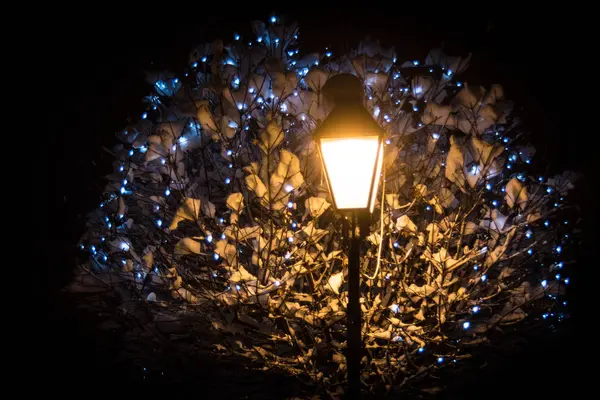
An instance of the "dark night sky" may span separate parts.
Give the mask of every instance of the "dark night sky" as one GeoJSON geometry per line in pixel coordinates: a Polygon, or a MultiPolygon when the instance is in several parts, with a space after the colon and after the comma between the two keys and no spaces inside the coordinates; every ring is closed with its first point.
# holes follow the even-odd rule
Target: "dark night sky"
{"type": "MultiPolygon", "coordinates": [[[[47,278],[49,347],[60,348],[60,352],[52,351],[47,358],[64,357],[72,368],[55,372],[84,377],[79,367],[93,368],[110,367],[110,359],[96,360],[94,344],[100,340],[84,329],[76,314],[56,291],[68,281],[74,258],[73,248],[81,232],[84,214],[97,205],[104,182],[99,178],[109,170],[110,156],[100,150],[102,146],[110,147],[115,141],[113,133],[124,125],[128,116],[139,115],[141,97],[150,92],[141,71],[155,67],[179,71],[185,66],[189,50],[195,45],[220,37],[228,41],[235,30],[250,38],[250,20],[268,18],[271,10],[236,13],[233,17],[211,16],[200,10],[182,9],[168,18],[169,11],[134,16],[129,13],[96,16],[98,23],[85,19],[54,21],[42,37],[42,49],[55,79],[64,92],[54,94],[46,109],[48,143],[39,150],[48,167],[47,237],[41,245],[54,257],[43,261],[41,275],[47,278]]],[[[586,66],[589,61],[588,34],[583,21],[564,15],[542,18],[511,19],[490,17],[469,18],[445,17],[453,12],[442,8],[431,13],[437,17],[398,16],[399,10],[384,8],[351,14],[316,9],[313,14],[277,13],[299,22],[303,50],[319,50],[327,46],[339,54],[368,34],[396,48],[399,60],[424,59],[429,49],[442,45],[449,55],[473,54],[472,64],[464,80],[474,83],[501,83],[508,97],[521,106],[538,152],[534,162],[554,172],[569,168],[591,174],[592,153],[586,136],[591,133],[581,120],[593,114],[582,112],[584,88],[591,75],[586,66]]],[[[575,350],[584,344],[575,342],[584,323],[575,318],[569,331],[561,337],[547,339],[503,362],[497,369],[473,376],[469,383],[473,391],[483,391],[483,385],[505,385],[507,379],[517,379],[528,394],[573,393],[563,383],[582,378],[575,350]]],[[[585,178],[580,184],[576,197],[586,213],[584,223],[591,227],[592,191],[590,178],[585,178]]],[[[579,266],[583,271],[591,258],[593,232],[585,235],[579,266]]],[[[583,313],[586,289],[574,279],[574,288],[579,288],[573,298],[576,316],[583,313]]],[[[582,282],[584,273],[575,272],[582,282]]]]}

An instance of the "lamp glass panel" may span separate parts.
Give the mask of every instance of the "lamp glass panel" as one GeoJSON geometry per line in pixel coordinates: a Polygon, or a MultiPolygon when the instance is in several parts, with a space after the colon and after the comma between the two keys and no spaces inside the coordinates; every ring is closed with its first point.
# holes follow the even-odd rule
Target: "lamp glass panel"
{"type": "Polygon", "coordinates": [[[383,143],[380,143],[379,153],[378,155],[377,164],[374,183],[372,187],[372,191],[370,209],[371,214],[374,209],[376,199],[377,191],[380,179],[383,160],[383,143]]]}
{"type": "Polygon", "coordinates": [[[369,197],[372,187],[373,174],[379,149],[379,139],[377,135],[352,138],[321,138],[321,152],[336,205],[338,209],[365,209],[369,207],[369,197]]]}

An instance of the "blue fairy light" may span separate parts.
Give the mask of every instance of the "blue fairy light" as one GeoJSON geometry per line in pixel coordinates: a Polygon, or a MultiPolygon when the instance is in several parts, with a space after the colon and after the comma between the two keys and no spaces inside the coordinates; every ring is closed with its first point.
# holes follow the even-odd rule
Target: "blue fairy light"
{"type": "Polygon", "coordinates": [[[194,62],[192,65],[193,68],[197,68],[198,66],[198,62],[194,62]]]}
{"type": "Polygon", "coordinates": [[[129,151],[129,156],[133,156],[134,154],[134,150],[133,149],[129,151]]]}
{"type": "Polygon", "coordinates": [[[240,291],[241,289],[240,285],[239,284],[235,284],[237,285],[235,286],[237,291],[240,291]]]}
{"type": "Polygon", "coordinates": [[[539,182],[543,182],[543,179],[545,179],[541,176],[539,176],[538,179],[539,182]]]}
{"type": "Polygon", "coordinates": [[[562,252],[562,248],[561,246],[557,246],[556,251],[556,252],[560,254],[562,252]]]}
{"type": "Polygon", "coordinates": [[[119,172],[123,172],[124,168],[124,166],[122,165],[120,165],[119,170],[119,172]]]}
{"type": "Polygon", "coordinates": [[[291,255],[290,251],[289,253],[288,251],[284,256],[284,257],[286,260],[290,259],[291,255]]]}
{"type": "Polygon", "coordinates": [[[504,143],[508,143],[509,142],[509,138],[508,137],[504,137],[503,140],[504,143]]]}
{"type": "Polygon", "coordinates": [[[272,24],[273,23],[276,23],[277,21],[277,17],[275,16],[271,16],[270,20],[272,24]]]}
{"type": "Polygon", "coordinates": [[[421,346],[418,350],[419,353],[423,353],[424,352],[424,348],[422,347],[421,346]]]}
{"type": "Polygon", "coordinates": [[[401,310],[400,309],[398,304],[394,304],[390,306],[391,311],[395,313],[397,313],[401,310]]]}
{"type": "Polygon", "coordinates": [[[398,248],[399,246],[398,242],[394,242],[393,245],[394,248],[398,248]]]}
{"type": "Polygon", "coordinates": [[[147,112],[144,112],[142,115],[142,119],[146,119],[148,115],[147,116],[147,112]]]}
{"type": "Polygon", "coordinates": [[[140,279],[142,278],[142,275],[139,271],[136,275],[137,278],[140,279]]]}
{"type": "Polygon", "coordinates": [[[231,150],[227,150],[226,154],[227,156],[231,156],[232,154],[232,150],[230,149],[231,150]]]}
{"type": "Polygon", "coordinates": [[[487,190],[492,190],[492,185],[489,183],[488,182],[485,186],[487,190]]]}
{"type": "Polygon", "coordinates": [[[225,180],[225,184],[228,184],[232,181],[231,180],[228,176],[225,180]]]}
{"type": "Polygon", "coordinates": [[[416,106],[413,106],[413,111],[416,112],[420,109],[416,106]]]}
{"type": "Polygon", "coordinates": [[[224,223],[224,219],[223,218],[219,218],[219,223],[222,224],[224,223]]]}
{"type": "Polygon", "coordinates": [[[327,57],[331,57],[332,56],[332,52],[328,52],[330,51],[326,52],[325,54],[327,57]]]}
{"type": "Polygon", "coordinates": [[[441,364],[442,363],[444,362],[444,357],[438,357],[437,359],[437,363],[441,364]]]}
{"type": "Polygon", "coordinates": [[[128,182],[126,178],[125,180],[124,178],[123,183],[124,186],[127,185],[128,182]]]}
{"type": "Polygon", "coordinates": [[[109,229],[112,228],[112,224],[110,221],[107,225],[109,229]]]}
{"type": "Polygon", "coordinates": [[[294,205],[293,202],[292,203],[291,201],[287,203],[287,207],[289,208],[293,208],[294,205]]]}
{"type": "Polygon", "coordinates": [[[235,85],[239,85],[240,84],[240,80],[239,77],[235,77],[233,81],[235,85]]]}
{"type": "Polygon", "coordinates": [[[162,226],[162,221],[163,220],[159,219],[156,221],[157,226],[160,227],[162,226]]]}
{"type": "Polygon", "coordinates": [[[103,261],[106,262],[107,262],[108,258],[107,255],[103,255],[103,261]]]}
{"type": "Polygon", "coordinates": [[[541,283],[542,287],[545,288],[547,287],[547,280],[542,280],[541,283]]]}
{"type": "Polygon", "coordinates": [[[564,283],[567,284],[569,284],[570,280],[568,277],[564,279],[564,283]]]}
{"type": "Polygon", "coordinates": [[[226,236],[223,232],[220,237],[221,240],[225,240],[226,238],[226,236]]]}
{"type": "Polygon", "coordinates": [[[201,61],[204,62],[208,61],[207,60],[207,57],[205,56],[203,57],[202,57],[201,61]]]}
{"type": "Polygon", "coordinates": [[[567,305],[567,301],[563,301],[562,305],[563,303],[563,306],[566,306],[567,305]]]}
{"type": "Polygon", "coordinates": [[[169,196],[171,192],[169,188],[167,188],[164,193],[166,195],[164,196],[169,196]]]}
{"type": "Polygon", "coordinates": [[[176,85],[179,81],[179,79],[177,78],[176,79],[175,77],[174,82],[176,85]]]}
{"type": "Polygon", "coordinates": [[[556,274],[555,277],[555,279],[560,280],[561,276],[560,274],[556,274]]]}
{"type": "Polygon", "coordinates": [[[529,239],[532,237],[532,232],[528,230],[525,234],[526,238],[529,239]]]}
{"type": "Polygon", "coordinates": [[[234,34],[234,40],[240,40],[240,35],[238,34],[234,34]]]}
{"type": "Polygon", "coordinates": [[[294,229],[298,227],[296,226],[298,226],[296,222],[294,221],[292,224],[292,228],[294,228],[294,229]]]}
{"type": "Polygon", "coordinates": [[[550,222],[548,221],[550,220],[546,220],[544,223],[545,226],[548,227],[549,227],[550,222]]]}
{"type": "Polygon", "coordinates": [[[462,87],[462,83],[461,82],[457,82],[457,87],[462,87]]]}
{"type": "Polygon", "coordinates": [[[530,255],[534,254],[533,253],[533,249],[529,248],[531,249],[528,249],[527,253],[530,255]]]}
{"type": "Polygon", "coordinates": [[[564,261],[563,263],[562,261],[557,264],[557,265],[559,269],[562,269],[564,266],[564,261]]]}
{"type": "Polygon", "coordinates": [[[542,315],[543,320],[544,319],[548,319],[546,318],[550,315],[546,313],[542,315]]]}
{"type": "Polygon", "coordinates": [[[228,167],[231,168],[233,168],[233,164],[231,163],[229,163],[228,167]]]}
{"type": "Polygon", "coordinates": [[[413,63],[413,65],[418,66],[419,65],[419,61],[418,60],[414,60],[413,63]]]}
{"type": "Polygon", "coordinates": [[[481,276],[481,281],[484,282],[487,280],[487,274],[486,276],[485,274],[481,276]]]}
{"type": "Polygon", "coordinates": [[[257,40],[258,43],[261,43],[262,41],[262,37],[258,37],[257,40]]]}
{"type": "Polygon", "coordinates": [[[479,267],[478,265],[475,265],[474,268],[475,271],[478,271],[479,267]]]}
{"type": "Polygon", "coordinates": [[[498,206],[498,202],[497,200],[493,200],[492,203],[493,206],[496,207],[498,206]]]}
{"type": "Polygon", "coordinates": [[[466,330],[470,328],[470,323],[469,321],[465,321],[462,325],[463,329],[466,330]]]}
{"type": "Polygon", "coordinates": [[[480,307],[479,306],[475,306],[472,308],[472,312],[474,313],[478,313],[480,309],[480,307]]]}
{"type": "Polygon", "coordinates": [[[454,72],[450,69],[448,69],[446,73],[447,76],[451,76],[453,73],[454,72]]]}
{"type": "Polygon", "coordinates": [[[215,252],[213,255],[214,260],[219,260],[219,256],[220,257],[218,253],[215,252]]]}
{"type": "Polygon", "coordinates": [[[294,238],[290,236],[289,238],[288,236],[288,242],[292,243],[294,240],[294,238]]]}
{"type": "Polygon", "coordinates": [[[552,193],[552,188],[551,187],[547,187],[546,191],[548,194],[552,193]]]}
{"type": "Polygon", "coordinates": [[[532,162],[530,161],[532,160],[529,159],[525,160],[526,165],[527,164],[530,164],[532,162]]]}
{"type": "Polygon", "coordinates": [[[120,189],[120,193],[123,194],[127,193],[126,192],[126,188],[125,187],[121,187],[120,189]]]}

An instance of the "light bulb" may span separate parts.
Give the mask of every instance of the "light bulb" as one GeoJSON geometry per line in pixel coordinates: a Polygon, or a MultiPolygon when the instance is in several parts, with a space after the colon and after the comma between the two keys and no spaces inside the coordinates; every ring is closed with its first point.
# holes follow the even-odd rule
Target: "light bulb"
{"type": "Polygon", "coordinates": [[[413,63],[415,66],[419,65],[419,61],[418,60],[414,60],[413,63]]]}
{"type": "Polygon", "coordinates": [[[286,184],[285,187],[286,192],[288,192],[288,193],[292,191],[294,189],[292,185],[288,184],[286,184]]]}
{"type": "Polygon", "coordinates": [[[229,184],[231,181],[231,180],[229,177],[225,179],[225,184],[229,184]]]}
{"type": "Polygon", "coordinates": [[[479,306],[475,306],[472,308],[472,312],[474,313],[478,313],[480,309],[480,307],[479,306]]]}
{"type": "Polygon", "coordinates": [[[560,254],[562,252],[562,248],[561,246],[557,246],[556,251],[556,252],[560,254]]]}
{"type": "Polygon", "coordinates": [[[276,23],[277,19],[276,16],[272,16],[270,19],[271,23],[276,23]]]}
{"type": "Polygon", "coordinates": [[[212,235],[210,234],[206,236],[206,241],[209,243],[211,243],[213,239],[212,235]]]}
{"type": "Polygon", "coordinates": [[[219,255],[215,252],[213,255],[214,260],[218,260],[219,259],[219,255]]]}
{"type": "Polygon", "coordinates": [[[438,140],[440,138],[440,134],[436,132],[434,132],[433,134],[432,132],[432,137],[434,140],[438,140]]]}
{"type": "Polygon", "coordinates": [[[399,311],[399,306],[398,304],[394,304],[390,306],[391,311],[395,313],[398,313],[399,311]]]}
{"type": "Polygon", "coordinates": [[[240,40],[240,35],[238,34],[234,34],[234,40],[240,40]]]}
{"type": "Polygon", "coordinates": [[[163,220],[159,219],[156,221],[157,226],[160,227],[162,226],[162,221],[163,220]]]}
{"type": "Polygon", "coordinates": [[[438,357],[437,362],[441,364],[442,363],[444,362],[444,358],[442,357],[438,357]]]}
{"type": "Polygon", "coordinates": [[[289,252],[287,252],[284,257],[287,261],[291,256],[291,253],[289,252]]]}
{"type": "Polygon", "coordinates": [[[171,192],[170,189],[167,188],[164,193],[165,193],[166,196],[169,196],[171,192]]]}
{"type": "Polygon", "coordinates": [[[470,323],[471,322],[467,321],[463,323],[462,326],[464,330],[465,330],[469,329],[470,325],[470,323]]]}
{"type": "Polygon", "coordinates": [[[423,353],[424,352],[424,348],[422,347],[421,346],[418,350],[419,353],[423,353]]]}
{"type": "Polygon", "coordinates": [[[481,281],[484,282],[487,280],[487,274],[486,276],[485,274],[481,276],[481,281]]]}
{"type": "Polygon", "coordinates": [[[533,253],[533,250],[531,249],[530,249],[526,252],[530,255],[534,254],[533,253]]]}
{"type": "Polygon", "coordinates": [[[280,282],[281,281],[277,280],[274,282],[274,286],[279,287],[280,286],[280,282]]]}
{"type": "Polygon", "coordinates": [[[119,171],[122,172],[123,172],[124,168],[124,166],[122,165],[119,167],[119,171]]]}
{"type": "Polygon", "coordinates": [[[129,152],[129,156],[133,156],[134,154],[134,150],[130,150],[129,152]]]}
{"type": "Polygon", "coordinates": [[[223,232],[220,237],[221,240],[225,240],[226,238],[226,236],[223,232]]]}
{"type": "Polygon", "coordinates": [[[144,112],[142,115],[142,119],[146,119],[147,117],[147,112],[144,112]]]}
{"type": "Polygon", "coordinates": [[[547,287],[547,280],[542,280],[541,283],[542,287],[545,288],[547,287]]]}
{"type": "Polygon", "coordinates": [[[207,57],[205,56],[203,57],[202,57],[201,61],[204,62],[208,61],[207,60],[207,57]]]}
{"type": "Polygon", "coordinates": [[[198,66],[198,62],[195,62],[192,64],[192,68],[197,68],[198,66]]]}

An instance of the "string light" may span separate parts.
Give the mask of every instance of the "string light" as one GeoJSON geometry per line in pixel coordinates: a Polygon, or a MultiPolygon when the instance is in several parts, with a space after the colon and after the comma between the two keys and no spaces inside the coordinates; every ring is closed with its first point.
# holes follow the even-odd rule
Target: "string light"
{"type": "Polygon", "coordinates": [[[424,348],[422,347],[421,346],[418,350],[419,353],[423,353],[424,352],[424,348]]]}
{"type": "Polygon", "coordinates": [[[479,306],[475,306],[472,308],[472,312],[476,314],[477,313],[479,312],[480,308],[479,306]]]}
{"type": "Polygon", "coordinates": [[[165,196],[169,196],[171,192],[169,188],[167,188],[164,193],[165,193],[165,196]]]}
{"type": "Polygon", "coordinates": [[[159,219],[156,221],[157,226],[160,227],[162,226],[162,221],[163,220],[159,219]]]}
{"type": "Polygon", "coordinates": [[[211,243],[213,239],[212,235],[210,234],[206,236],[206,241],[209,243],[211,243]]]}
{"type": "Polygon", "coordinates": [[[542,287],[545,288],[547,287],[547,280],[542,280],[541,283],[542,287]]]}
{"type": "Polygon", "coordinates": [[[391,311],[395,313],[398,313],[400,309],[398,304],[394,304],[390,306],[391,311]]]}
{"type": "Polygon", "coordinates": [[[464,322],[463,322],[462,326],[464,330],[466,330],[470,328],[470,322],[468,321],[464,322]]]}
{"type": "Polygon", "coordinates": [[[437,360],[438,363],[440,364],[444,362],[444,358],[442,357],[438,357],[437,360]]]}

